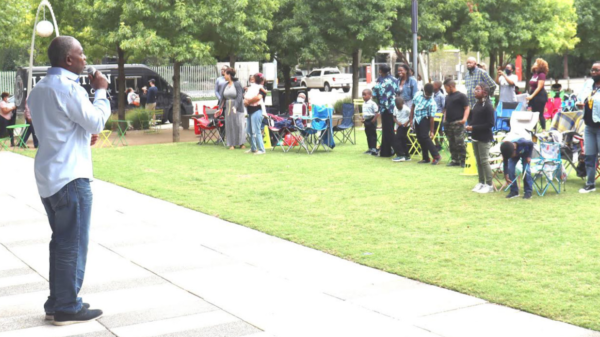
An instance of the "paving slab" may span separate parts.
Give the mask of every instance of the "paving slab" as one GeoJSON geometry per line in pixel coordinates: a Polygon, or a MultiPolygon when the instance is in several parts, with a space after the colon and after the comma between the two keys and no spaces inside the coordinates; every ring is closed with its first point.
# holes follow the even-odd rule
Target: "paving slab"
{"type": "Polygon", "coordinates": [[[33,178],[33,160],[13,153],[0,152],[0,167],[0,203],[3,207],[0,222],[0,336],[78,336],[82,337],[135,336],[181,337],[185,336],[254,337],[358,337],[371,336],[418,337],[523,336],[600,337],[600,333],[489,303],[483,300],[363,266],[235,224],[98,180],[93,182],[94,204],[88,264],[82,295],[93,307],[103,309],[105,316],[97,321],[68,327],[55,327],[43,319],[43,304],[48,294],[47,287],[49,229],[33,178]],[[7,179],[14,170],[31,179],[7,179]]]}

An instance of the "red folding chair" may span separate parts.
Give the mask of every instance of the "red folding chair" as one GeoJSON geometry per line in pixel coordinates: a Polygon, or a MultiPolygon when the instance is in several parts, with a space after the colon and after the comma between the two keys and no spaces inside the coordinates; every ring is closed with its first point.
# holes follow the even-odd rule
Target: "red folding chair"
{"type": "Polygon", "coordinates": [[[214,115],[218,112],[219,108],[218,106],[212,107],[204,106],[202,116],[198,113],[197,108],[195,115],[199,116],[194,118],[194,128],[195,134],[199,136],[199,145],[204,144],[211,143],[216,145],[220,143],[225,145],[224,139],[225,135],[224,128],[224,121],[223,116],[215,118],[214,115]]]}

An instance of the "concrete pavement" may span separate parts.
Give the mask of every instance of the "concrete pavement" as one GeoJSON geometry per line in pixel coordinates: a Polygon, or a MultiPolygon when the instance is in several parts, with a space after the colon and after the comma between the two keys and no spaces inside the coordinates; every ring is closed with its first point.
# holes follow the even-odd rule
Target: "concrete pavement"
{"type": "Polygon", "coordinates": [[[27,336],[78,336],[93,337],[116,336],[157,336],[346,337],[359,336],[454,337],[487,336],[600,337],[599,333],[486,302],[477,298],[411,280],[360,265],[234,224],[97,180],[93,183],[94,207],[88,268],[81,296],[95,308],[103,309],[106,315],[98,321],[64,327],[56,327],[43,320],[43,303],[47,294],[49,226],[33,180],[33,160],[13,153],[0,151],[0,337],[27,336]]]}

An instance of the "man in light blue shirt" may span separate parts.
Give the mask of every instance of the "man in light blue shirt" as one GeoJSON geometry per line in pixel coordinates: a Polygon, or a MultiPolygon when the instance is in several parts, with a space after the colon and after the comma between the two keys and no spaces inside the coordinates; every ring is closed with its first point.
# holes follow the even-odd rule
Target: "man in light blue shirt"
{"type": "Polygon", "coordinates": [[[96,141],[111,113],[110,106],[106,92],[109,83],[102,73],[98,72],[90,80],[95,97],[92,105],[85,89],[79,83],[80,75],[86,67],[86,57],[80,44],[76,39],[68,36],[54,38],[48,49],[48,55],[52,67],[48,69],[47,76],[37,83],[29,95],[28,102],[34,127],[39,140],[39,147],[35,160],[35,175],[39,193],[46,211],[53,234],[50,244],[50,260],[49,277],[50,295],[44,305],[47,320],[53,319],[55,325],[65,325],[93,320],[102,316],[102,310],[93,310],[78,297],[84,278],[88,246],[92,199],[90,181],[93,177],[91,154],[91,147],[96,141]]]}
{"type": "Polygon", "coordinates": [[[216,79],[215,84],[215,94],[217,98],[218,101],[221,101],[222,97],[221,98],[221,93],[223,89],[228,83],[225,79],[224,76],[225,72],[229,67],[225,65],[221,68],[221,76],[216,79]]]}

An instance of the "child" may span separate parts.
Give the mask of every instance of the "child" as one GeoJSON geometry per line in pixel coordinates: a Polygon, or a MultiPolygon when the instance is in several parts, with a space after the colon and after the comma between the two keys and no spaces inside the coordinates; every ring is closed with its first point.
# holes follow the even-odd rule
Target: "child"
{"type": "Polygon", "coordinates": [[[423,158],[418,164],[427,164],[431,162],[432,165],[437,165],[442,159],[432,140],[434,133],[434,119],[437,109],[436,103],[433,98],[433,85],[429,83],[424,86],[424,91],[417,93],[413,100],[413,104],[410,116],[410,124],[414,126],[421,149],[423,158]],[[429,153],[431,153],[434,161],[430,161],[429,153]]]}
{"type": "Polygon", "coordinates": [[[511,184],[509,194],[505,197],[508,199],[514,198],[519,196],[518,185],[516,181],[515,168],[520,158],[525,175],[524,191],[525,189],[524,199],[530,199],[532,195],[532,185],[533,183],[531,175],[530,166],[533,148],[534,146],[533,142],[522,138],[515,139],[517,140],[503,142],[500,149],[502,153],[505,177],[508,184],[511,184]]]}
{"type": "Polygon", "coordinates": [[[395,101],[395,108],[393,113],[394,117],[394,121],[396,125],[396,134],[395,134],[393,147],[396,154],[396,157],[392,159],[394,163],[395,162],[402,162],[411,160],[410,155],[408,149],[408,137],[407,135],[409,128],[410,109],[404,105],[404,100],[398,96],[395,101]]]}
{"type": "Polygon", "coordinates": [[[377,156],[377,119],[379,116],[378,109],[378,105],[372,101],[372,92],[369,88],[362,91],[362,95],[364,102],[362,110],[362,120],[364,124],[368,145],[368,150],[363,154],[368,154],[372,155],[377,156]]]}
{"type": "Polygon", "coordinates": [[[489,160],[489,151],[494,138],[492,130],[495,120],[495,113],[494,108],[489,99],[489,95],[490,87],[485,83],[480,83],[475,88],[474,93],[477,100],[473,107],[468,119],[468,125],[465,129],[472,132],[471,134],[474,156],[476,160],[479,182],[472,191],[480,194],[490,193],[494,192],[492,172],[489,160]]]}

